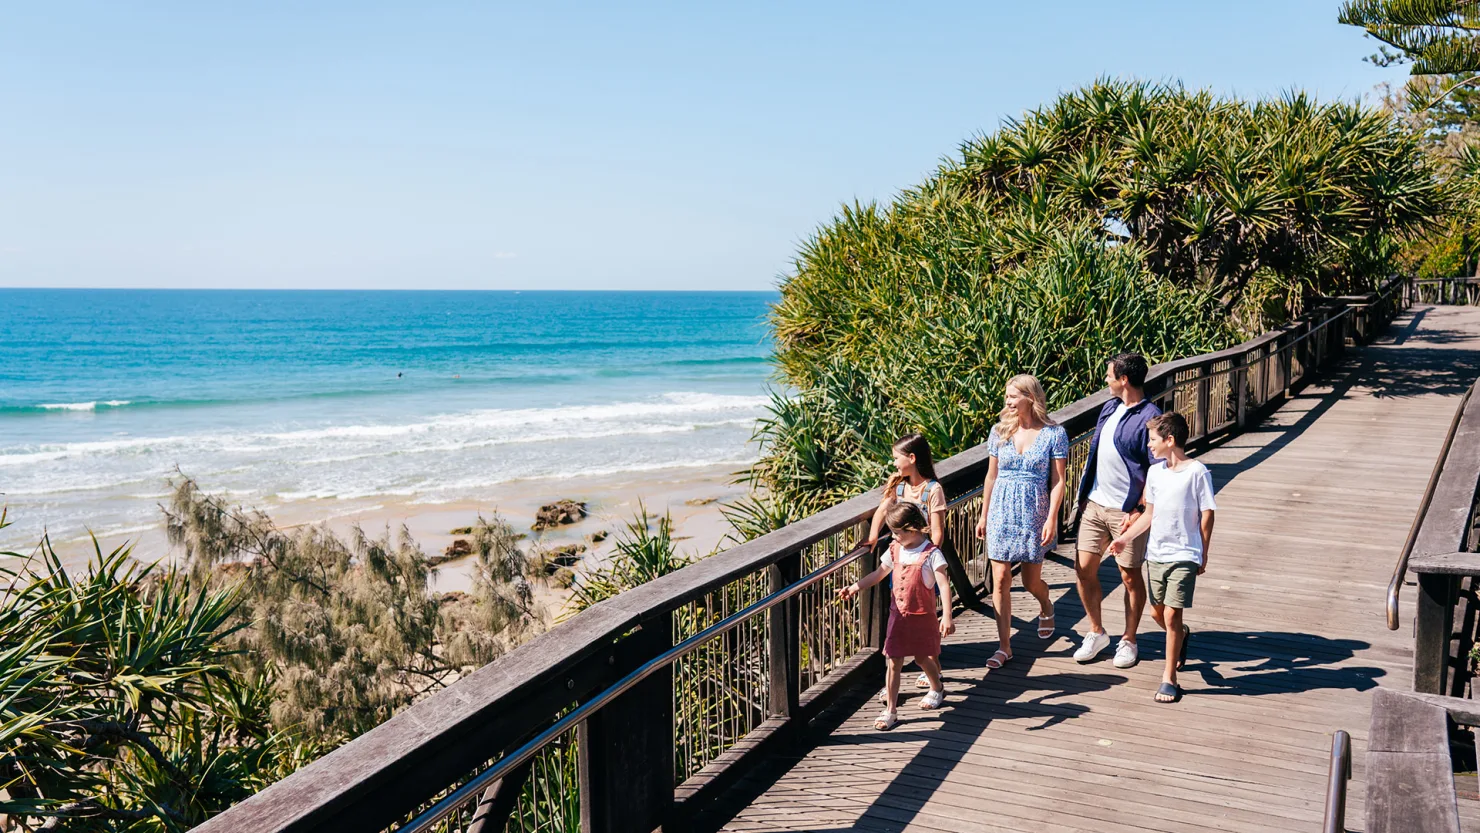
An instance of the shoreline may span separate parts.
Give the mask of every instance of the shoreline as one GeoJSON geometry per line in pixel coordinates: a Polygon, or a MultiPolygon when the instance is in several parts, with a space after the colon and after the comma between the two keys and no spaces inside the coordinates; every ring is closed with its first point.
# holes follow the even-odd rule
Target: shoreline
{"type": "MultiPolygon", "coordinates": [[[[745,495],[745,485],[732,483],[741,463],[700,467],[677,467],[572,478],[554,477],[516,480],[484,490],[481,495],[434,503],[420,501],[414,496],[355,499],[310,499],[244,507],[264,511],[281,530],[321,523],[341,537],[357,524],[373,538],[388,529],[394,534],[403,524],[429,559],[440,556],[457,537],[450,530],[474,524],[479,513],[501,515],[515,531],[528,536],[519,542],[528,555],[531,544],[547,547],[585,543],[584,565],[598,563],[612,552],[615,537],[637,513],[640,503],[651,516],[672,515],[677,551],[699,557],[712,553],[730,529],[720,512],[720,504],[745,495]],[[536,533],[531,529],[538,507],[563,499],[587,502],[587,516],[579,522],[536,533]],[[597,545],[586,539],[602,529],[609,535],[597,545]]],[[[127,542],[133,545],[135,559],[144,564],[168,561],[177,555],[168,544],[161,519],[149,528],[122,531],[97,538],[104,553],[127,542]]],[[[473,556],[465,556],[439,564],[428,584],[430,591],[440,593],[468,590],[473,556]]],[[[84,536],[52,544],[67,569],[82,569],[93,555],[91,540],[84,536]]],[[[20,558],[0,557],[0,566],[14,569],[26,561],[27,551],[20,558]]],[[[551,586],[549,596],[563,598],[566,593],[551,586]]],[[[551,605],[550,616],[558,614],[558,606],[551,605]]],[[[210,493],[209,482],[200,487],[210,493]]]]}

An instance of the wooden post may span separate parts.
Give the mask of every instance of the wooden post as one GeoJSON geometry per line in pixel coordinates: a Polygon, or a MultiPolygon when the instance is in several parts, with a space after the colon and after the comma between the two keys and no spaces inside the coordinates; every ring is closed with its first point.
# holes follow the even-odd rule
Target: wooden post
{"type": "Polygon", "coordinates": [[[1437,573],[1420,573],[1418,577],[1418,595],[1415,619],[1414,654],[1414,675],[1413,690],[1420,693],[1441,694],[1443,690],[1452,626],[1452,611],[1456,581],[1454,576],[1437,573]]]}
{"type": "MultiPolygon", "coordinates": [[[[673,683],[671,665],[651,675],[592,715],[580,726],[578,763],[582,833],[649,833],[662,825],[673,803],[675,775],[673,737],[673,683]]],[[[653,618],[617,643],[619,668],[632,670],[672,646],[672,616],[668,614],[653,618]]]]}
{"type": "Polygon", "coordinates": [[[1196,436],[1200,438],[1206,436],[1212,423],[1209,406],[1211,379],[1209,373],[1211,369],[1211,365],[1205,365],[1199,370],[1200,376],[1197,389],[1196,414],[1196,436]]]}
{"type": "MultiPolygon", "coordinates": [[[[1249,372],[1247,364],[1239,368],[1235,374],[1234,394],[1236,398],[1236,425],[1238,430],[1242,431],[1246,424],[1246,412],[1247,384],[1249,372]]],[[[1248,358],[1247,352],[1242,359],[1246,364],[1248,358]]]]}
{"type": "MultiPolygon", "coordinates": [[[[800,692],[800,635],[799,631],[800,597],[796,596],[769,609],[769,658],[770,716],[790,718],[797,714],[798,700],[800,692]]],[[[771,593],[779,592],[799,580],[801,572],[801,553],[795,551],[768,567],[771,593]]]]}

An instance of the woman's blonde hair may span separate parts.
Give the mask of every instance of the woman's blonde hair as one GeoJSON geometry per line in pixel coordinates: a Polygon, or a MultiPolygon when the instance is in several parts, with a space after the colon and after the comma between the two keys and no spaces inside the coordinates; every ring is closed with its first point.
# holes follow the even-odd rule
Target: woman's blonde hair
{"type": "MultiPolygon", "coordinates": [[[[1033,401],[1033,411],[1036,418],[1045,426],[1056,424],[1049,416],[1046,395],[1041,383],[1034,376],[1027,374],[1020,374],[1013,377],[1007,382],[1006,387],[1015,389],[1033,401]]],[[[1020,427],[1017,411],[1004,405],[995,429],[1003,440],[1011,439],[1020,427]]]]}

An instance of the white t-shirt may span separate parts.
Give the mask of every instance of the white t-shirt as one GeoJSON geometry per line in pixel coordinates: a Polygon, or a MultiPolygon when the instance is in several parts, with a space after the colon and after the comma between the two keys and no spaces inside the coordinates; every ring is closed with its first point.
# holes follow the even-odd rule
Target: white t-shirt
{"type": "Polygon", "coordinates": [[[1202,564],[1203,552],[1200,524],[1202,511],[1216,510],[1211,474],[1205,465],[1195,460],[1187,460],[1178,471],[1173,471],[1163,462],[1159,462],[1148,471],[1145,495],[1146,502],[1152,505],[1152,518],[1146,555],[1148,561],[1159,563],[1188,562],[1202,564]]]}
{"type": "Polygon", "coordinates": [[[1130,473],[1114,442],[1115,432],[1129,409],[1122,401],[1114,410],[1101,431],[1097,449],[1095,479],[1087,499],[1107,508],[1119,511],[1130,496],[1131,482],[1130,473]]]}
{"type": "MultiPolygon", "coordinates": [[[[934,590],[935,585],[935,571],[946,567],[946,562],[943,553],[936,547],[932,553],[929,564],[921,570],[922,582],[926,588],[934,590]]],[[[913,565],[919,563],[924,556],[925,550],[931,546],[928,539],[915,548],[907,548],[901,545],[899,549],[901,556],[901,565],[913,565]]],[[[881,559],[880,566],[885,569],[893,569],[892,551],[894,547],[886,549],[881,559]]]]}

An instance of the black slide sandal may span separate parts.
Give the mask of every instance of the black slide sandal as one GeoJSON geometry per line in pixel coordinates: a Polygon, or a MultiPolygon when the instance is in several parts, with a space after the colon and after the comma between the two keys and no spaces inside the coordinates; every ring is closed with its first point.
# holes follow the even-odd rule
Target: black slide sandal
{"type": "Polygon", "coordinates": [[[1168,704],[1177,702],[1181,699],[1182,693],[1180,687],[1174,684],[1163,682],[1157,690],[1154,696],[1154,702],[1161,704],[1168,704]],[[1168,697],[1172,699],[1160,699],[1163,697],[1168,697]]]}

